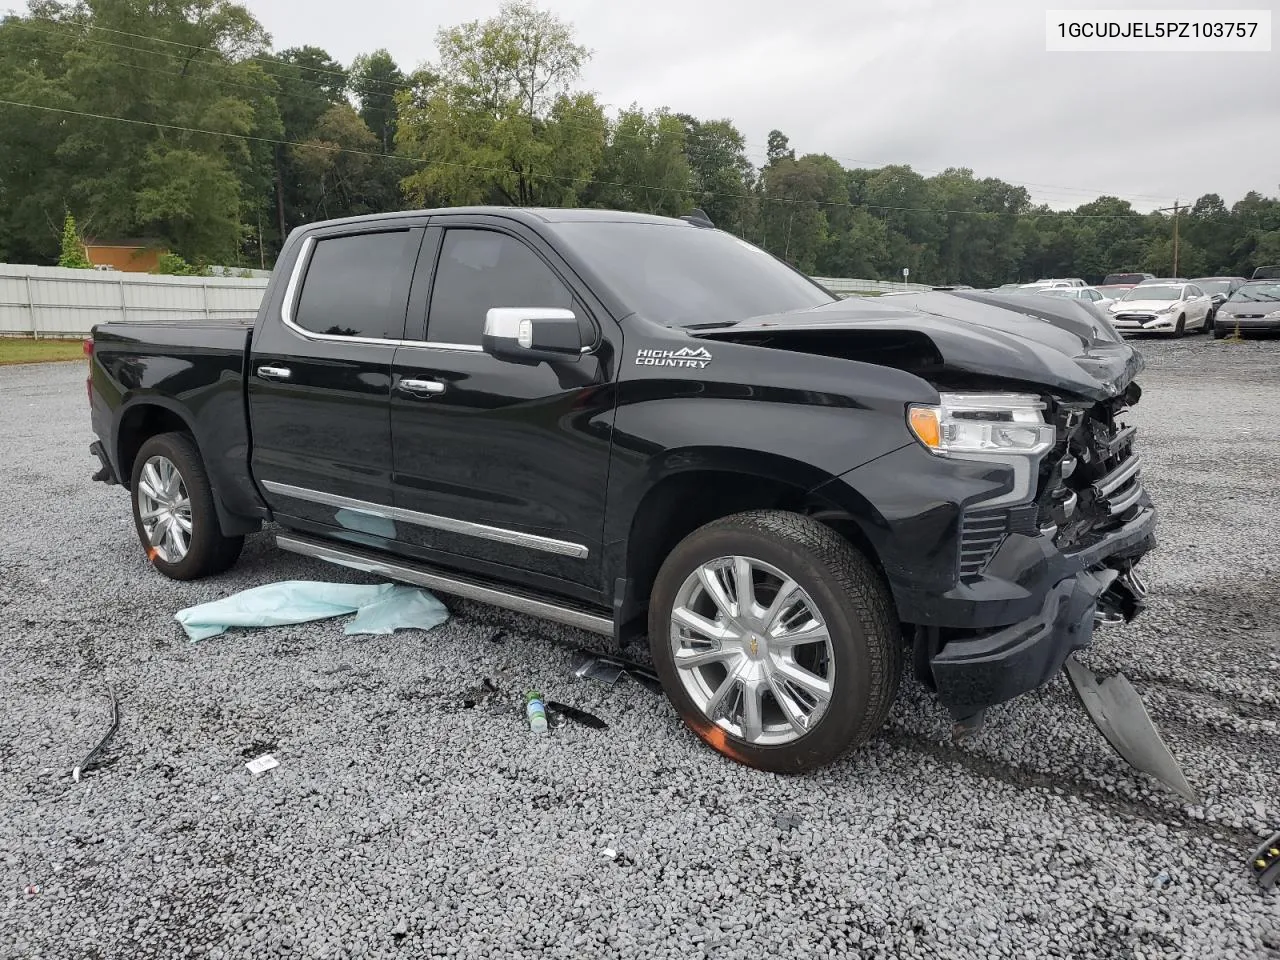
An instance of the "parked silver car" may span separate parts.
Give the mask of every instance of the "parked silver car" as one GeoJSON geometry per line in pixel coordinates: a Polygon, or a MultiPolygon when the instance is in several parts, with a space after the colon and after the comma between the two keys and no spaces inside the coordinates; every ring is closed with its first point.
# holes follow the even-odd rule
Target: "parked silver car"
{"type": "Polygon", "coordinates": [[[1191,283],[1144,283],[1133,288],[1109,307],[1112,323],[1120,332],[1137,332],[1160,333],[1181,336],[1189,330],[1206,331],[1213,301],[1200,287],[1191,283]]]}
{"type": "Polygon", "coordinates": [[[1251,332],[1280,332],[1280,280],[1259,280],[1245,282],[1217,310],[1212,329],[1215,337],[1219,339],[1239,331],[1242,335],[1251,332]]]}

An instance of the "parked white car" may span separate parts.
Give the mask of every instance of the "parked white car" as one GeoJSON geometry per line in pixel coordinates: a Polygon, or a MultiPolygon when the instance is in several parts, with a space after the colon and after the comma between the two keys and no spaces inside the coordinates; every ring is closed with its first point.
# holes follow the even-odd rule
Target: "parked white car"
{"type": "Polygon", "coordinates": [[[1189,283],[1170,283],[1166,284],[1139,284],[1109,306],[1111,320],[1116,329],[1122,332],[1157,332],[1180,336],[1189,330],[1206,331],[1213,304],[1212,298],[1196,285],[1189,283]]]}
{"type": "Polygon", "coordinates": [[[1077,299],[1093,303],[1101,308],[1109,308],[1112,303],[1116,302],[1114,298],[1108,296],[1094,287],[1055,287],[1042,289],[1036,292],[1046,295],[1077,299]]]}
{"type": "Polygon", "coordinates": [[[1083,287],[1088,286],[1082,278],[1043,278],[1037,281],[1032,285],[1039,286],[1058,287],[1062,286],[1073,287],[1083,287]]]}

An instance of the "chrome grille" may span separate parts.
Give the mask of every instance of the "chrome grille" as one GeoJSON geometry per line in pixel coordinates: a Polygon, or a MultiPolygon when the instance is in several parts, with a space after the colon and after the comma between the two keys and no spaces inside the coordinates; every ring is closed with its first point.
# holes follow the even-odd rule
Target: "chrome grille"
{"type": "Polygon", "coordinates": [[[1141,459],[1137,454],[1130,452],[1119,464],[1092,484],[1095,501],[1113,517],[1120,517],[1136,504],[1141,496],[1142,488],[1140,481],[1142,466],[1141,459]]]}

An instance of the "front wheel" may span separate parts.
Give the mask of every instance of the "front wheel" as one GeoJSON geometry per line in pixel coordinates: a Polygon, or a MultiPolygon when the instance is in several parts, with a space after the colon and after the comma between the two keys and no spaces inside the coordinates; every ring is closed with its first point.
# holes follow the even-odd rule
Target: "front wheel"
{"type": "Polygon", "coordinates": [[[1173,335],[1180,338],[1184,336],[1186,331],[1185,332],[1186,319],[1185,315],[1180,315],[1177,321],[1176,327],[1173,335]]]}
{"type": "Polygon", "coordinates": [[[1214,339],[1222,339],[1226,337],[1227,333],[1226,329],[1221,325],[1217,324],[1215,319],[1212,329],[1212,332],[1214,339]]]}
{"type": "Polygon", "coordinates": [[[234,564],[242,549],[244,537],[225,537],[220,528],[208,476],[194,441],[187,434],[175,432],[157,435],[144,442],[134,461],[131,484],[131,496],[136,530],[148,558],[157,570],[174,580],[192,580],[222,572],[234,564]]]}
{"type": "Polygon", "coordinates": [[[799,772],[819,767],[872,737],[888,716],[902,671],[902,641],[886,585],[870,562],[832,529],[808,517],[780,511],[752,511],[717,520],[688,535],[667,557],[655,582],[650,602],[649,627],[651,654],[664,688],[685,723],[710,746],[742,764],[776,772],[799,772]]]}

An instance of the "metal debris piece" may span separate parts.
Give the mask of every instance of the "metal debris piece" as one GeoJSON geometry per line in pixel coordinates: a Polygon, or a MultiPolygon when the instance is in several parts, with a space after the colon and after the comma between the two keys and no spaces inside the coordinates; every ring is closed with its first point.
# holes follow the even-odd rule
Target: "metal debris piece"
{"type": "Polygon", "coordinates": [[[548,710],[556,713],[566,718],[593,729],[607,729],[608,725],[605,721],[587,711],[555,701],[546,701],[545,705],[548,710]]]}
{"type": "Polygon", "coordinates": [[[574,670],[575,676],[597,679],[610,685],[616,682],[617,677],[624,673],[637,682],[654,692],[662,692],[661,682],[652,667],[624,657],[607,654],[585,648],[576,648],[574,652],[580,657],[579,661],[574,670]],[[590,675],[585,672],[591,670],[594,665],[605,665],[608,669],[606,673],[604,667],[595,667],[601,672],[601,676],[590,675]]]}
{"type": "Polygon", "coordinates": [[[612,687],[624,672],[623,668],[594,656],[587,654],[583,660],[574,668],[573,673],[578,678],[595,680],[612,687]]]}
{"type": "Polygon", "coordinates": [[[245,764],[247,768],[252,774],[257,775],[279,766],[279,762],[270,754],[265,754],[245,764]]]}
{"type": "Polygon", "coordinates": [[[109,684],[106,689],[111,702],[111,724],[104,737],[72,771],[73,782],[79,783],[81,774],[90,768],[116,733],[119,726],[119,718],[118,701],[112,688],[109,684]]]}
{"type": "Polygon", "coordinates": [[[611,860],[616,860],[618,855],[617,851],[610,847],[606,847],[602,852],[603,856],[611,860]]]}
{"type": "Polygon", "coordinates": [[[1067,675],[1091,719],[1114,749],[1133,767],[1152,776],[1194,804],[1199,800],[1177,761],[1162,740],[1156,727],[1147,713],[1140,696],[1127,678],[1120,674],[1102,680],[1071,655],[1064,661],[1067,675]]]}

